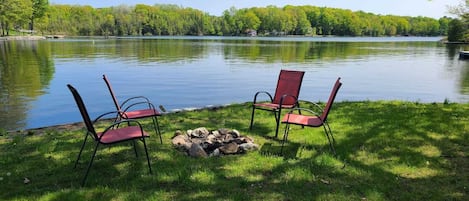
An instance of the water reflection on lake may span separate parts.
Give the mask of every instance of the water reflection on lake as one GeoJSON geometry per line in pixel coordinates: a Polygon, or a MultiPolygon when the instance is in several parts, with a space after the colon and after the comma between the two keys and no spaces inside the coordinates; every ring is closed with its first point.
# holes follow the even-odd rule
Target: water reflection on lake
{"type": "Polygon", "coordinates": [[[115,109],[101,75],[106,74],[112,83],[119,99],[137,95],[145,95],[157,104],[163,105],[169,110],[252,101],[254,93],[260,89],[273,92],[280,69],[293,69],[306,71],[301,92],[300,99],[315,101],[326,101],[333,83],[337,77],[341,77],[344,84],[336,100],[403,100],[425,102],[467,102],[469,98],[469,61],[458,60],[459,45],[448,46],[437,42],[439,38],[420,38],[408,37],[396,38],[316,38],[304,37],[264,38],[186,37],[154,37],[148,38],[86,39],[45,40],[41,41],[0,41],[0,127],[8,130],[40,127],[82,121],[66,86],[69,82],[79,90],[92,116],[115,109]]]}

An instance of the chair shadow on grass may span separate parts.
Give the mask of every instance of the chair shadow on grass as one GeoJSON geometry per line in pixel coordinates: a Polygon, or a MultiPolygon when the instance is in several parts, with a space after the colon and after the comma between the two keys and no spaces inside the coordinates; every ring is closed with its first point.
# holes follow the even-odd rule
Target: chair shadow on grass
{"type": "Polygon", "coordinates": [[[285,143],[282,150],[282,145],[279,143],[264,143],[261,148],[260,151],[261,154],[269,156],[281,156],[285,158],[286,159],[292,159],[297,158],[297,153],[302,150],[300,150],[302,146],[298,143],[285,143]]]}
{"type": "Polygon", "coordinates": [[[285,143],[282,151],[282,147],[281,143],[272,143],[268,142],[270,143],[264,143],[260,149],[260,153],[263,155],[270,156],[280,156],[284,158],[285,159],[297,159],[302,157],[304,151],[308,152],[310,151],[314,151],[315,155],[325,152],[324,153],[330,152],[330,151],[327,146],[323,147],[323,146],[318,147],[313,145],[299,143],[289,142],[285,142],[285,143]]]}

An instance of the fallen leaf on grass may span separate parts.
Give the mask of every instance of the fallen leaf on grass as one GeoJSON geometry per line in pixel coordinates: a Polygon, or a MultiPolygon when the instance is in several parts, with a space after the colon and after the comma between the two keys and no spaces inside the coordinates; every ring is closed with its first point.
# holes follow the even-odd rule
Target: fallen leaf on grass
{"type": "Polygon", "coordinates": [[[330,184],[330,181],[324,179],[320,179],[320,181],[324,184],[330,184]]]}

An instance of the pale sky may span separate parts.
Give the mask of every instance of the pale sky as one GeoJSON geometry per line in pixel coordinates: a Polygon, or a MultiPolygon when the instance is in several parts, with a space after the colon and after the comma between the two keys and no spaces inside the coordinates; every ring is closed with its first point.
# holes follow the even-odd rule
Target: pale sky
{"type": "Polygon", "coordinates": [[[456,6],[465,0],[376,0],[288,0],[218,0],[166,0],[48,0],[52,4],[87,5],[97,8],[124,5],[132,6],[136,4],[144,4],[148,5],[163,4],[172,4],[184,7],[188,7],[200,10],[216,16],[221,16],[223,12],[233,6],[238,9],[242,8],[259,7],[265,7],[271,5],[282,7],[286,5],[310,5],[314,6],[347,9],[354,11],[360,10],[377,14],[385,15],[389,14],[403,16],[423,16],[435,18],[446,16],[455,17],[448,13],[448,6],[456,6]]]}

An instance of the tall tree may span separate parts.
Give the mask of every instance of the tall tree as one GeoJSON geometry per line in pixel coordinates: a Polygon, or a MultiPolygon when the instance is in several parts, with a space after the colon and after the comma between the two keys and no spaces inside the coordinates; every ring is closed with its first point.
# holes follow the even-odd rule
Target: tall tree
{"type": "Polygon", "coordinates": [[[49,4],[48,0],[32,0],[32,14],[30,18],[30,30],[33,31],[34,29],[34,20],[38,18],[40,18],[44,16],[47,10],[49,4]]]}
{"type": "Polygon", "coordinates": [[[468,22],[469,20],[469,0],[460,0],[462,1],[458,4],[460,5],[453,6],[449,6],[448,9],[449,12],[460,17],[465,21],[468,22]]]}
{"type": "Polygon", "coordinates": [[[451,42],[460,42],[464,40],[464,25],[462,21],[458,19],[454,19],[449,22],[448,37],[448,41],[451,42]]]}
{"type": "Polygon", "coordinates": [[[26,22],[32,14],[32,2],[29,0],[0,0],[0,26],[2,31],[1,36],[8,35],[11,28],[21,28],[26,22]]]}

